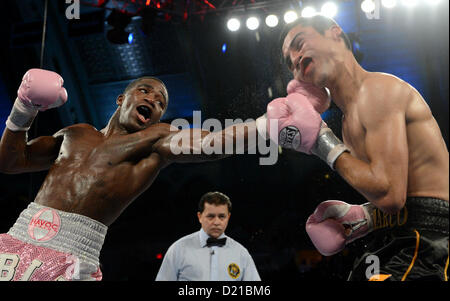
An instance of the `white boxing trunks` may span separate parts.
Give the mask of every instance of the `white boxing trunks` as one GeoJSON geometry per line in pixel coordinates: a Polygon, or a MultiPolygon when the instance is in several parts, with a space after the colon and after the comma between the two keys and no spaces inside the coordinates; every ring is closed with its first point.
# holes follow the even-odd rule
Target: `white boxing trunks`
{"type": "Polygon", "coordinates": [[[26,209],[22,211],[19,217],[7,234],[0,234],[0,281],[47,281],[70,280],[102,280],[102,275],[99,265],[99,256],[107,230],[107,226],[90,218],[77,214],[61,211],[32,202],[26,209]]]}

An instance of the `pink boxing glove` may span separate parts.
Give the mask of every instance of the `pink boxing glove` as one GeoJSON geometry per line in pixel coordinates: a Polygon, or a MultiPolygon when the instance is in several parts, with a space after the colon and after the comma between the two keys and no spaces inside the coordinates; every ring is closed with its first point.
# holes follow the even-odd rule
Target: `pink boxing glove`
{"type": "Polygon", "coordinates": [[[63,86],[63,78],[58,74],[51,71],[40,69],[30,69],[24,75],[20,86],[18,90],[18,95],[6,123],[7,128],[13,131],[27,131],[30,127],[38,111],[43,111],[63,105],[67,100],[68,96],[66,90],[63,86]]]}
{"type": "Polygon", "coordinates": [[[329,94],[310,84],[304,84],[294,80],[289,83],[288,88],[288,92],[293,92],[284,98],[278,98],[269,103],[267,107],[267,112],[256,120],[256,126],[258,133],[267,139],[269,138],[282,147],[296,150],[308,154],[314,154],[324,161],[333,169],[336,161],[344,152],[350,152],[349,148],[339,139],[320,117],[320,113],[328,108],[330,101],[328,97],[323,98],[329,94]],[[308,94],[310,90],[315,93],[308,94]],[[308,86],[308,90],[304,89],[308,86]]]}
{"type": "Polygon", "coordinates": [[[311,154],[311,150],[315,144],[321,127],[322,119],[305,96],[297,93],[293,93],[285,98],[278,98],[269,103],[267,107],[267,125],[274,122],[278,124],[276,132],[268,126],[267,129],[270,139],[278,144],[282,147],[296,150],[307,154],[311,154]]]}
{"type": "Polygon", "coordinates": [[[320,88],[310,83],[300,81],[293,79],[288,83],[287,87],[287,91],[288,95],[294,93],[298,93],[302,94],[307,97],[310,102],[318,113],[321,114],[327,110],[330,106],[331,100],[328,90],[325,88],[320,88]]]}
{"type": "Polygon", "coordinates": [[[48,109],[58,107],[62,105],[66,102],[68,97],[66,89],[63,86],[63,78],[55,72],[41,69],[29,69],[22,78],[22,82],[18,90],[18,97],[25,105],[33,107],[40,111],[44,111],[48,109]]]}
{"type": "Polygon", "coordinates": [[[314,212],[308,219],[306,223],[306,230],[311,240],[319,252],[326,257],[337,253],[344,249],[345,245],[353,241],[358,238],[365,236],[373,230],[373,222],[369,212],[375,207],[369,203],[361,205],[351,205],[341,201],[331,200],[320,203],[314,212]]]}

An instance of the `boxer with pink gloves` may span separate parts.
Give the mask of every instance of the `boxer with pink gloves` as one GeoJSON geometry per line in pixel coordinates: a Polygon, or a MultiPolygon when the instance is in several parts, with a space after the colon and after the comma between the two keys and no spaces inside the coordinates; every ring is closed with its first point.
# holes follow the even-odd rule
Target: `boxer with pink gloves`
{"type": "Polygon", "coordinates": [[[161,169],[175,162],[201,162],[221,159],[232,154],[204,152],[205,146],[214,149],[217,142],[222,150],[226,143],[245,140],[237,152],[253,148],[255,142],[248,139],[249,135],[256,136],[256,125],[254,121],[234,125],[213,133],[202,129],[179,129],[160,121],[167,108],[169,99],[167,89],[162,81],[153,77],[143,77],[132,81],[116,99],[117,108],[105,128],[98,130],[89,124],[75,124],[64,128],[51,136],[42,136],[28,141],[27,132],[38,112],[64,105],[68,98],[62,77],[54,72],[40,69],[31,69],[24,76],[0,142],[0,172],[10,174],[48,170],[47,175],[35,198],[20,215],[16,222],[6,234],[0,234],[0,280],[102,280],[102,273],[99,267],[99,256],[108,228],[132,202],[152,184],[161,169]]]}
{"type": "MultiPolygon", "coordinates": [[[[321,119],[320,114],[326,111],[330,105],[328,90],[319,88],[311,84],[293,79],[287,85],[287,96],[283,98],[277,98],[268,104],[266,116],[257,119],[258,129],[263,136],[267,133],[271,140],[277,142],[280,146],[308,154],[314,154],[326,162],[332,168],[337,158],[344,152],[349,150],[334,134],[327,126],[325,122],[321,119]],[[269,123],[272,120],[278,124],[278,131],[270,131],[269,123]]],[[[350,205],[341,201],[325,201],[319,205],[313,215],[311,215],[306,224],[306,230],[315,246],[324,255],[333,255],[342,250],[346,244],[369,233],[372,229],[371,220],[367,207],[374,208],[368,203],[362,206],[350,205]]]]}
{"type": "MultiPolygon", "coordinates": [[[[426,102],[417,90],[402,79],[390,74],[365,70],[353,56],[350,40],[344,30],[332,19],[319,14],[309,18],[299,18],[286,26],[281,35],[281,54],[286,65],[295,80],[308,86],[327,87],[334,103],[342,113],[342,145],[322,123],[318,137],[319,117],[305,104],[301,109],[291,104],[293,98],[288,96],[284,102],[282,111],[295,111],[298,116],[283,118],[286,122],[280,126],[287,128],[295,149],[316,154],[323,159],[350,185],[369,202],[361,205],[355,205],[333,200],[320,203],[306,223],[306,230],[317,249],[324,255],[336,254],[348,244],[370,233],[365,248],[356,261],[348,280],[446,280],[448,263],[449,207],[449,153],[438,124],[426,102]],[[378,266],[373,274],[367,272],[369,268],[367,260],[378,259],[378,266]],[[308,144],[315,139],[316,145],[308,144]],[[298,132],[288,127],[298,128],[298,132]]],[[[311,102],[318,112],[323,109],[311,102]]],[[[276,112],[284,117],[289,114],[276,112]]]]}

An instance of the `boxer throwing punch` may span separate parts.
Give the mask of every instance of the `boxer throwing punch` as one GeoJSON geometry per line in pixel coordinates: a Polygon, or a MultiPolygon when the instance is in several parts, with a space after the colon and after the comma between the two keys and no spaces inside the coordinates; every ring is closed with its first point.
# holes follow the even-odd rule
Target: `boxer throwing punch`
{"type": "Polygon", "coordinates": [[[307,221],[306,230],[315,246],[323,255],[332,255],[343,249],[346,244],[373,231],[373,238],[366,251],[356,262],[349,280],[390,280],[447,279],[448,247],[449,154],[438,125],[427,104],[417,90],[404,81],[390,74],[366,71],[357,62],[353,55],[349,40],[339,25],[331,19],[318,15],[311,18],[300,18],[289,25],[282,35],[282,56],[295,79],[288,85],[288,97],[275,100],[268,105],[267,119],[279,119],[279,131],[270,135],[278,135],[281,146],[316,155],[324,160],[370,202],[362,205],[351,205],[341,201],[328,201],[321,203],[307,221]],[[328,99],[323,96],[313,112],[309,101],[298,101],[302,91],[312,85],[320,89],[329,88],[331,98],[343,113],[342,126],[343,143],[339,140],[321,119],[319,114],[327,105],[328,99]],[[377,255],[381,264],[378,273],[368,277],[365,259],[370,255],[377,255]]]}
{"type": "Polygon", "coordinates": [[[212,133],[199,129],[179,130],[159,121],[168,106],[168,92],[164,84],[156,78],[145,77],[134,80],[116,100],[118,107],[106,126],[100,131],[87,124],[76,124],[62,129],[52,136],[44,136],[28,141],[27,132],[37,112],[63,105],[68,97],[61,76],[51,71],[31,68],[24,76],[0,143],[0,172],[12,174],[45,170],[49,171],[35,199],[21,214],[7,234],[0,234],[0,280],[101,280],[102,274],[99,268],[99,255],[108,227],[132,201],[150,186],[161,169],[173,162],[199,162],[219,159],[227,156],[218,153],[206,154],[202,151],[205,145],[213,146],[220,141],[222,148],[242,137],[244,150],[254,146],[248,144],[247,134],[256,134],[256,122],[236,124],[222,131],[212,133]]]}

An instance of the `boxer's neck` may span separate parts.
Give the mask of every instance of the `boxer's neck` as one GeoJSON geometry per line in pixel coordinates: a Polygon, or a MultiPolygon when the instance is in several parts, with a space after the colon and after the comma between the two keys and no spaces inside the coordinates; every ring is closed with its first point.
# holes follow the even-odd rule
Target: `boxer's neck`
{"type": "Polygon", "coordinates": [[[342,62],[337,63],[335,77],[326,85],[330,90],[332,100],[341,110],[345,115],[347,108],[357,101],[355,97],[360,88],[363,81],[369,73],[359,65],[351,52],[347,52],[342,62]]]}
{"type": "Polygon", "coordinates": [[[121,135],[128,134],[127,130],[122,126],[120,125],[119,120],[119,110],[117,109],[112,116],[109,121],[105,128],[103,128],[100,132],[107,138],[116,135],[121,135]]]}

